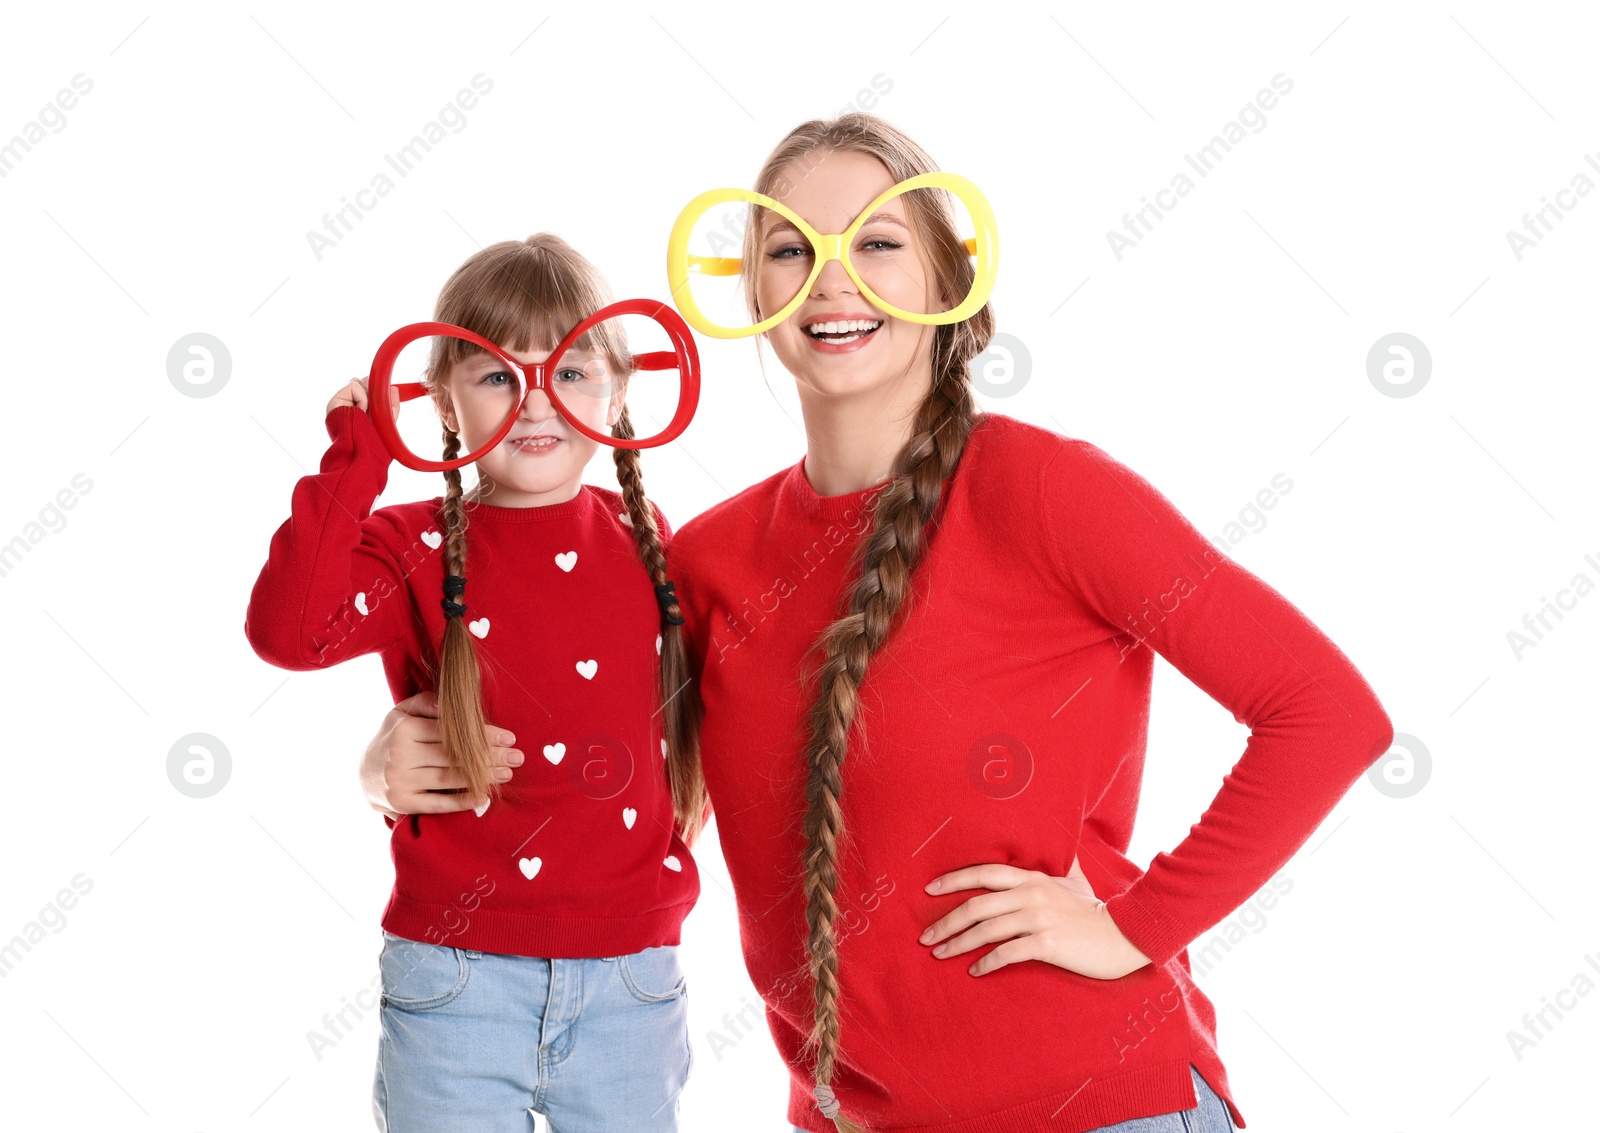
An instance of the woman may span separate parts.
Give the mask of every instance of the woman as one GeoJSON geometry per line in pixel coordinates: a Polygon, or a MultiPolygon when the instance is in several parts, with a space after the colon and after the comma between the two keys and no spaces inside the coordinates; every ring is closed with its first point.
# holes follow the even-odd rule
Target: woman
{"type": "MultiPolygon", "coordinates": [[[[1391,723],[1370,688],[1344,655],[1281,595],[1219,553],[1153,486],[1091,444],[975,408],[967,370],[994,330],[987,304],[966,320],[929,327],[884,312],[952,310],[971,289],[974,268],[946,212],[916,202],[890,218],[912,256],[868,295],[836,260],[825,263],[798,306],[764,336],[797,384],[808,436],[805,458],[684,524],[667,552],[683,603],[702,708],[701,760],[739,908],[746,963],[792,1078],[788,1120],[811,1133],[864,1128],[972,1133],[991,1130],[1226,1129],[1242,1121],[1216,1050],[1214,1007],[1191,981],[1186,947],[1265,884],[1392,741],[1391,723]],[[1243,753],[1200,822],[1145,872],[1127,858],[1143,766],[1153,655],[1157,651],[1252,729],[1243,753]]],[[[818,233],[842,233],[868,202],[935,165],[913,141],[868,114],[800,125],[769,156],[753,188],[780,200],[818,233]]],[[[363,769],[375,807],[390,811],[451,809],[452,780],[427,766],[433,723],[398,708],[370,749],[363,769]]],[[[786,306],[785,273],[812,251],[776,214],[747,228],[741,260],[754,322],[786,306]]],[[[896,250],[887,239],[849,249],[853,263],[896,250]]]]}

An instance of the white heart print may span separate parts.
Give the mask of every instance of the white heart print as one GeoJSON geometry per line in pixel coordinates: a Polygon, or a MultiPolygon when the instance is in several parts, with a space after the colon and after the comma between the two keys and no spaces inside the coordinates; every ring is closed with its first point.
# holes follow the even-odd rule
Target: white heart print
{"type": "Polygon", "coordinates": [[[366,600],[365,592],[360,592],[355,597],[354,604],[361,615],[366,616],[369,612],[366,600]]]}
{"type": "Polygon", "coordinates": [[[577,554],[574,550],[562,553],[558,553],[555,557],[555,561],[559,568],[564,572],[569,572],[574,568],[577,558],[577,554]]]}
{"type": "Polygon", "coordinates": [[[559,765],[565,754],[566,750],[564,743],[559,742],[553,745],[544,745],[543,749],[543,753],[546,759],[553,765],[559,765]]]}
{"type": "Polygon", "coordinates": [[[623,809],[623,820],[626,827],[631,830],[635,824],[637,813],[635,808],[629,807],[623,809]]]}
{"type": "Polygon", "coordinates": [[[633,526],[633,522],[627,513],[618,513],[618,517],[624,526],[631,527],[633,526]]]}
{"type": "Polygon", "coordinates": [[[442,544],[442,534],[435,530],[429,530],[422,533],[421,538],[430,548],[436,549],[442,544]]]}
{"type": "Polygon", "coordinates": [[[531,858],[519,858],[519,867],[526,878],[531,880],[539,873],[542,866],[542,859],[536,856],[531,858]]]}
{"type": "Polygon", "coordinates": [[[655,650],[659,656],[660,655],[663,641],[662,637],[659,633],[655,639],[655,650]]]}
{"type": "Polygon", "coordinates": [[[490,805],[491,800],[486,798],[482,803],[474,808],[475,813],[478,817],[482,817],[490,805]]]}
{"type": "Polygon", "coordinates": [[[576,670],[587,680],[592,680],[597,670],[597,661],[590,659],[591,660],[581,661],[576,663],[576,670]]]}
{"type": "Polygon", "coordinates": [[[664,738],[660,740],[661,755],[664,760],[667,756],[668,748],[667,742],[664,738]]]}
{"type": "Polygon", "coordinates": [[[677,872],[681,872],[682,866],[678,858],[674,855],[668,855],[664,860],[664,865],[669,868],[677,872]]]}
{"type": "Polygon", "coordinates": [[[471,633],[481,639],[485,637],[489,631],[490,623],[488,617],[483,617],[468,623],[468,627],[471,633]]]}

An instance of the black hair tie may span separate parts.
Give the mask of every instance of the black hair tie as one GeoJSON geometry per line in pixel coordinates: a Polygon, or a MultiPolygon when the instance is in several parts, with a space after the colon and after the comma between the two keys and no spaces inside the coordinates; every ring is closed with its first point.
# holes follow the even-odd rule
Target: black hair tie
{"type": "Polygon", "coordinates": [[[463,596],[466,581],[464,577],[446,574],[444,582],[445,599],[441,600],[441,605],[447,619],[460,618],[466,612],[467,606],[463,603],[451,600],[463,596]]]}
{"type": "Polygon", "coordinates": [[[659,606],[668,623],[675,625],[685,624],[685,619],[670,612],[670,606],[679,602],[674,593],[675,583],[670,580],[654,586],[659,606]]]}

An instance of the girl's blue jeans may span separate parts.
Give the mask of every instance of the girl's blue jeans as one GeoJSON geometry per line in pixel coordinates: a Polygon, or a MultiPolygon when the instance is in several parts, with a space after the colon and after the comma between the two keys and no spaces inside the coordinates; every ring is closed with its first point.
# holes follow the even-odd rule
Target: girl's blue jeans
{"type": "Polygon", "coordinates": [[[414,941],[385,932],[381,955],[380,1038],[372,1104],[378,1129],[387,1133],[532,1133],[535,1113],[544,1114],[551,1133],[676,1132],[679,1097],[693,1064],[686,1014],[686,985],[675,946],[656,946],[628,955],[588,959],[551,959],[498,954],[414,941]]]}

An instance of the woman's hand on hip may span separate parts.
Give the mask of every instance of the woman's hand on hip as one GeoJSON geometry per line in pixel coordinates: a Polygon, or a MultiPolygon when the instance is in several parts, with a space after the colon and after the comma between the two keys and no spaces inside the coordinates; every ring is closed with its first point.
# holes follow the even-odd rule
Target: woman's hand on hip
{"type": "Polygon", "coordinates": [[[969,967],[969,973],[979,976],[1020,960],[1040,960],[1094,979],[1117,979],[1151,962],[1125,937],[1094,894],[1075,856],[1066,878],[996,863],[963,868],[939,876],[927,885],[928,892],[942,894],[979,888],[988,891],[970,898],[930,925],[919,942],[935,946],[935,958],[946,959],[990,943],[1001,942],[969,967]]]}
{"type": "MultiPolygon", "coordinates": [[[[447,813],[471,808],[472,802],[466,791],[466,776],[449,766],[441,747],[436,693],[424,691],[403,700],[387,713],[380,728],[367,747],[359,767],[362,788],[371,808],[397,820],[408,813],[447,813]]],[[[497,777],[503,782],[510,779],[513,767],[523,764],[523,752],[511,746],[515,738],[512,733],[491,724],[484,729],[497,777]]]]}

